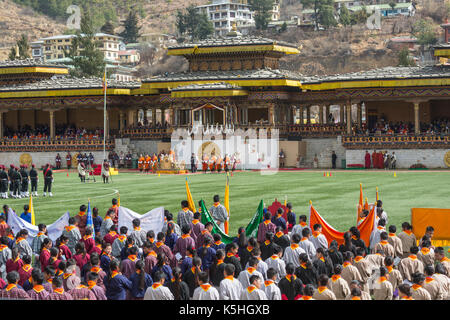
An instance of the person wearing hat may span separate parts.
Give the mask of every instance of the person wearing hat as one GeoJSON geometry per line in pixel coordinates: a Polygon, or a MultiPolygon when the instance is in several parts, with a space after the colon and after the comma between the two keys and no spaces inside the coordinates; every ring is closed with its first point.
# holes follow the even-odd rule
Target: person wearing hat
{"type": "Polygon", "coordinates": [[[38,173],[35,168],[35,164],[31,164],[31,169],[29,173],[29,176],[31,184],[31,192],[32,196],[38,196],[37,188],[38,180],[38,173]]]}
{"type": "Polygon", "coordinates": [[[10,167],[8,171],[9,187],[9,191],[11,198],[13,195],[13,179],[14,165],[12,164],[10,164],[10,167]]]}
{"type": "Polygon", "coordinates": [[[6,199],[8,198],[8,192],[7,194],[8,188],[8,175],[6,171],[5,172],[5,167],[6,166],[2,165],[0,167],[0,194],[1,198],[6,199]]]}
{"type": "Polygon", "coordinates": [[[44,196],[46,196],[48,191],[50,197],[52,197],[53,196],[51,190],[53,179],[53,173],[51,169],[51,167],[49,163],[47,163],[45,168],[44,171],[44,196]]]}
{"type": "Polygon", "coordinates": [[[80,161],[79,163],[78,161],[78,169],[79,177],[81,182],[85,182],[86,171],[86,167],[84,163],[85,162],[80,161]]]}
{"type": "Polygon", "coordinates": [[[27,165],[25,164],[23,165],[21,165],[21,171],[20,169],[21,179],[21,184],[20,193],[23,198],[25,197],[29,197],[28,187],[29,183],[29,178],[27,170],[26,171],[27,165]]]}
{"type": "Polygon", "coordinates": [[[14,171],[12,173],[13,194],[13,198],[22,198],[21,194],[19,193],[20,191],[20,186],[22,178],[21,173],[20,175],[19,169],[18,167],[14,167],[14,171]]]}
{"type": "Polygon", "coordinates": [[[109,183],[109,178],[110,174],[109,169],[110,171],[110,165],[108,160],[106,159],[104,159],[104,163],[103,161],[101,172],[104,184],[105,183],[109,183]]]}

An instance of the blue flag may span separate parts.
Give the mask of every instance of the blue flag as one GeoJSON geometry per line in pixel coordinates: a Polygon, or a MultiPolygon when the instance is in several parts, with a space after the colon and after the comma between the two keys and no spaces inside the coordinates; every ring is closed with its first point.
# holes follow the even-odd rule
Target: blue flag
{"type": "Polygon", "coordinates": [[[95,231],[93,222],[93,218],[91,210],[90,201],[89,199],[88,201],[87,216],[86,227],[91,227],[93,231],[93,235],[95,235],[95,231]]]}

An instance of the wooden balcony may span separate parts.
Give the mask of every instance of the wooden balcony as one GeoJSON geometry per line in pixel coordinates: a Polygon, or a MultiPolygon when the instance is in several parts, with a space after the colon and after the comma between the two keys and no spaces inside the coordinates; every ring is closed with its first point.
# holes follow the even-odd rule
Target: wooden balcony
{"type": "MultiPolygon", "coordinates": [[[[0,152],[32,152],[75,151],[103,151],[103,139],[62,139],[44,139],[40,140],[28,139],[4,139],[0,140],[0,152]]],[[[114,139],[108,139],[106,142],[106,150],[110,151],[114,149],[114,139]]]]}
{"type": "Polygon", "coordinates": [[[450,144],[450,135],[446,134],[447,135],[400,135],[378,136],[343,136],[342,141],[344,147],[348,149],[432,149],[449,148],[450,144]]]}

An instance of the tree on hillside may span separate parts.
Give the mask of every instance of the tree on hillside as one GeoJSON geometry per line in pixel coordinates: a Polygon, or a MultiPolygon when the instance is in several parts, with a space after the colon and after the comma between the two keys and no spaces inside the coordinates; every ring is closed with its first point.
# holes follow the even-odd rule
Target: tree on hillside
{"type": "Polygon", "coordinates": [[[15,46],[11,48],[8,58],[10,59],[8,60],[14,60],[18,59],[20,60],[28,58],[30,58],[30,53],[29,55],[30,48],[26,34],[22,34],[19,40],[16,41],[16,45],[15,46]]]}
{"type": "Polygon", "coordinates": [[[202,14],[197,11],[194,6],[190,6],[184,11],[186,12],[177,11],[176,22],[177,31],[182,39],[186,34],[191,40],[200,39],[204,39],[206,38],[214,33],[214,28],[212,23],[205,14],[202,14]]]}
{"type": "Polygon", "coordinates": [[[313,9],[314,13],[314,17],[315,29],[318,30],[319,28],[319,23],[323,24],[325,28],[326,27],[337,25],[334,16],[334,0],[300,0],[300,2],[304,8],[309,8],[313,9]]]}
{"type": "Polygon", "coordinates": [[[359,10],[355,12],[350,15],[350,19],[351,25],[361,24],[365,24],[366,23],[369,16],[369,15],[365,6],[363,6],[362,9],[359,10]]]}
{"type": "Polygon", "coordinates": [[[433,44],[437,43],[438,40],[431,21],[425,19],[421,19],[414,24],[412,33],[417,39],[419,44],[423,46],[433,45],[433,44]]]}
{"type": "Polygon", "coordinates": [[[270,11],[273,9],[274,1],[275,0],[249,0],[248,2],[251,7],[251,9],[255,12],[254,16],[255,24],[256,29],[261,30],[266,30],[268,26],[268,24],[271,20],[271,15],[270,11]]]}
{"type": "Polygon", "coordinates": [[[405,67],[411,66],[415,66],[416,65],[414,61],[410,56],[409,54],[409,50],[406,48],[404,48],[399,52],[398,57],[398,66],[405,67]]]}
{"type": "Polygon", "coordinates": [[[123,40],[126,44],[130,43],[134,43],[138,42],[138,38],[140,37],[140,33],[139,33],[141,28],[138,24],[138,19],[136,14],[134,11],[130,11],[128,16],[123,25],[124,27],[124,31],[119,35],[124,38],[123,39],[123,40]]]}
{"type": "Polygon", "coordinates": [[[344,5],[342,5],[340,9],[339,16],[339,23],[344,26],[347,26],[351,24],[350,14],[348,8],[344,5]]]}
{"type": "Polygon", "coordinates": [[[326,4],[322,6],[319,12],[319,20],[322,26],[326,29],[330,27],[338,25],[334,15],[334,7],[331,5],[326,4]]]}
{"type": "Polygon", "coordinates": [[[100,31],[103,33],[107,34],[114,35],[114,28],[113,24],[109,21],[108,21],[101,27],[100,31]]]}
{"type": "Polygon", "coordinates": [[[105,65],[104,54],[99,49],[99,43],[94,40],[94,30],[92,21],[89,15],[84,14],[81,19],[81,30],[77,31],[76,36],[72,41],[69,51],[64,54],[72,61],[68,63],[74,67],[71,71],[71,75],[78,77],[101,77],[103,74],[105,65]]]}

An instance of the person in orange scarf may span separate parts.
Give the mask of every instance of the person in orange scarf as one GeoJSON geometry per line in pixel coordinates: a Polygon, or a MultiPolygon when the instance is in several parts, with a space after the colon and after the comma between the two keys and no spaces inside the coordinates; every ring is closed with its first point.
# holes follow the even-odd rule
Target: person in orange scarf
{"type": "Polygon", "coordinates": [[[147,174],[149,173],[151,166],[151,157],[147,154],[146,154],[144,162],[144,167],[146,175],[147,174]]]}
{"type": "Polygon", "coordinates": [[[82,237],[85,235],[86,231],[87,219],[87,214],[86,212],[87,208],[84,204],[80,206],[79,213],[75,216],[76,222],[76,224],[79,230],[82,237]]]}
{"type": "Polygon", "coordinates": [[[412,280],[413,284],[411,288],[412,288],[412,292],[411,297],[415,300],[431,300],[431,297],[428,291],[423,288],[426,278],[423,273],[419,272],[415,272],[417,273],[412,274],[412,280]]]}
{"type": "Polygon", "coordinates": [[[141,173],[142,173],[144,169],[144,165],[145,159],[143,155],[141,154],[139,158],[138,159],[138,168],[140,172],[141,173]]]}
{"type": "Polygon", "coordinates": [[[337,264],[334,268],[334,274],[331,278],[328,286],[332,292],[333,292],[336,297],[337,300],[344,300],[350,293],[350,289],[348,283],[341,276],[342,271],[343,269],[342,265],[337,264]]]}
{"type": "Polygon", "coordinates": [[[400,238],[402,245],[403,254],[401,258],[407,258],[410,254],[410,248],[414,246],[416,246],[417,241],[416,237],[412,231],[412,227],[408,222],[404,222],[403,224],[402,222],[402,230],[403,231],[398,234],[398,238],[400,238]]]}
{"type": "Polygon", "coordinates": [[[323,274],[319,276],[319,285],[315,292],[314,291],[313,298],[316,300],[337,300],[335,294],[327,287],[329,282],[329,278],[327,275],[323,274]]]}
{"type": "Polygon", "coordinates": [[[393,300],[393,288],[392,284],[388,280],[389,276],[388,271],[386,267],[381,267],[379,270],[379,277],[376,281],[374,285],[374,290],[373,294],[375,300],[393,300]]]}

